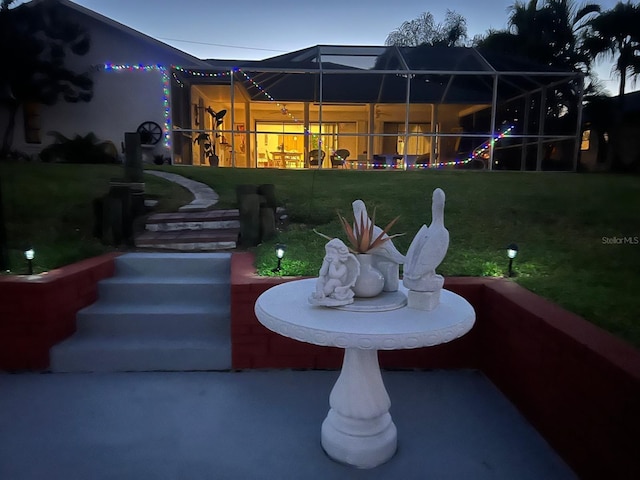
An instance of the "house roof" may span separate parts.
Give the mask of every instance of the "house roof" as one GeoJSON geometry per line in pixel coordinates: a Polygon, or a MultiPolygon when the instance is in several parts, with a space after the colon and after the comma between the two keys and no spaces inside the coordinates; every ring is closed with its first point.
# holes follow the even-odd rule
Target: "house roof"
{"type": "Polygon", "coordinates": [[[407,93],[407,79],[410,80],[410,102],[420,103],[492,103],[494,77],[500,82],[499,94],[500,98],[511,98],[556,82],[572,78],[580,74],[533,63],[528,60],[467,47],[443,47],[421,46],[415,47],[319,45],[257,61],[207,60],[213,70],[237,69],[242,70],[258,83],[260,88],[248,81],[246,87],[253,100],[264,100],[264,90],[282,101],[319,101],[321,92],[323,102],[361,102],[392,103],[405,102],[407,93]],[[319,81],[322,73],[322,90],[319,81]]]}
{"type": "Polygon", "coordinates": [[[134,37],[142,41],[161,48],[174,55],[182,58],[186,64],[191,66],[206,67],[206,62],[183,51],[116,21],[87,8],[77,4],[69,0],[32,0],[24,6],[35,6],[40,4],[53,6],[58,5],[71,9],[81,14],[96,20],[126,34],[134,37]]]}

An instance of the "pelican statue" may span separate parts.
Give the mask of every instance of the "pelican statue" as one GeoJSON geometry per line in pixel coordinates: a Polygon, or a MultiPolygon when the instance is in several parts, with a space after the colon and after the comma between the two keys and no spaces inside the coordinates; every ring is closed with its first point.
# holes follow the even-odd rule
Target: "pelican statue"
{"type": "Polygon", "coordinates": [[[444,279],[441,275],[436,274],[435,270],[443,260],[447,252],[449,243],[449,233],[444,224],[444,215],[445,195],[442,189],[436,188],[432,196],[432,220],[430,226],[423,225],[414,238],[407,253],[404,268],[403,285],[410,290],[421,292],[433,292],[438,291],[443,287],[444,279]]]}
{"type": "MultiPolygon", "coordinates": [[[[367,252],[375,255],[374,265],[382,274],[385,280],[383,290],[389,292],[397,291],[399,283],[399,265],[405,263],[405,256],[400,253],[394,245],[388,235],[385,233],[382,238],[389,238],[381,244],[367,252]]],[[[363,228],[369,228],[372,222],[369,216],[364,202],[358,199],[352,203],[354,218],[354,229],[361,229],[360,221],[363,220],[363,228]]],[[[375,224],[373,227],[373,238],[377,238],[384,230],[375,224]]]]}

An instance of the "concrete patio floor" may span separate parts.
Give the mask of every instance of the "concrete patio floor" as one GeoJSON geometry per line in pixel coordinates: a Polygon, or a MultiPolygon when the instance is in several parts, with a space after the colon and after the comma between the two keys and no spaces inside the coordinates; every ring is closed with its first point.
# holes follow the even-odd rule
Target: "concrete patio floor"
{"type": "Polygon", "coordinates": [[[391,413],[398,430],[398,452],[389,462],[371,470],[360,470],[334,462],[323,453],[320,444],[320,426],[328,410],[328,395],[340,372],[273,370],[266,371],[91,374],[0,374],[0,478],[6,480],[90,480],[305,479],[519,479],[568,479],[577,477],[507,399],[478,371],[383,371],[383,377],[392,402],[391,413]]]}

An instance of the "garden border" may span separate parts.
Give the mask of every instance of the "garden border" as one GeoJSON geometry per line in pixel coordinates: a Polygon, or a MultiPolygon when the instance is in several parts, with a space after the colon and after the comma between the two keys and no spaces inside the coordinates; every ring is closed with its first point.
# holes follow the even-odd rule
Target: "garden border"
{"type": "MultiPolygon", "coordinates": [[[[412,350],[380,352],[380,363],[383,368],[405,369],[472,368],[482,371],[513,403],[582,479],[640,478],[640,463],[637,458],[637,443],[640,436],[640,352],[630,345],[572,313],[506,279],[457,277],[445,279],[445,287],[467,299],[476,309],[476,324],[469,334],[449,344],[412,350]]],[[[97,300],[97,282],[114,274],[114,259],[121,253],[110,253],[37,276],[0,276],[0,370],[43,370],[48,368],[50,347],[74,333],[76,312],[97,300]]],[[[332,369],[341,367],[342,352],[335,348],[310,345],[282,337],[268,330],[257,321],[253,309],[255,301],[262,292],[275,285],[299,278],[257,277],[252,253],[238,252],[231,255],[231,316],[232,364],[234,369],[267,368],[299,368],[332,369]]]]}

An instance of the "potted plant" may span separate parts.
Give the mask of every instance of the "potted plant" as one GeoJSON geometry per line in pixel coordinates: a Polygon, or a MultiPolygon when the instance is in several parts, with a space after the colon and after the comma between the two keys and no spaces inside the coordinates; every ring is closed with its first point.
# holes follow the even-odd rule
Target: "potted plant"
{"type": "MultiPolygon", "coordinates": [[[[375,225],[375,209],[371,219],[367,216],[364,204],[358,200],[354,204],[354,211],[359,210],[359,215],[354,213],[354,220],[352,225],[344,216],[337,214],[349,243],[348,247],[351,252],[355,254],[360,264],[360,272],[354,287],[355,297],[374,297],[381,293],[384,287],[385,279],[383,275],[374,265],[373,253],[383,247],[386,242],[402,234],[387,235],[389,231],[397,221],[399,217],[395,218],[382,229],[375,225]]],[[[316,231],[320,236],[332,240],[328,236],[316,231]]]]}

